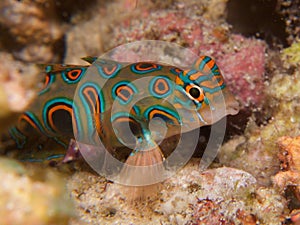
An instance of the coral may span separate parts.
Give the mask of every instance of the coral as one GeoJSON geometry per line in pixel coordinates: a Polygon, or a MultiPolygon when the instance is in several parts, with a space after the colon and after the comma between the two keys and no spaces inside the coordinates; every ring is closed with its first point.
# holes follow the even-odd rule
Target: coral
{"type": "Polygon", "coordinates": [[[116,222],[124,224],[205,224],[205,221],[210,221],[209,225],[213,221],[218,221],[214,224],[254,224],[259,221],[262,224],[280,224],[281,218],[285,213],[286,201],[276,191],[266,188],[257,187],[255,178],[251,175],[243,171],[225,167],[221,168],[208,170],[202,173],[198,170],[199,160],[192,160],[186,167],[173,177],[163,183],[161,192],[155,197],[148,202],[143,202],[135,204],[128,204],[127,200],[128,196],[124,196],[120,191],[120,187],[116,184],[112,184],[102,178],[86,172],[77,173],[68,180],[68,187],[75,201],[76,207],[80,215],[83,220],[92,224],[110,224],[116,222]],[[268,211],[268,217],[264,216],[268,211]]]}
{"type": "Polygon", "coordinates": [[[70,64],[79,64],[79,65],[83,64],[81,57],[93,55],[98,56],[103,51],[102,30],[102,26],[94,26],[99,21],[99,17],[94,17],[96,18],[79,24],[71,29],[66,37],[66,42],[68,46],[66,53],[66,61],[70,64]],[[92,35],[86,35],[86,30],[94,34],[92,35]]]}
{"type": "MultiPolygon", "coordinates": [[[[148,15],[149,10],[158,8],[163,9],[170,6],[173,0],[163,1],[148,1],[126,0],[119,0],[121,1],[112,2],[105,4],[101,1],[96,2],[92,1],[95,5],[89,13],[88,15],[84,11],[72,17],[72,23],[77,25],[71,27],[66,33],[66,51],[65,62],[70,63],[77,63],[81,64],[82,62],[81,58],[88,55],[99,56],[112,47],[116,47],[117,43],[112,45],[112,34],[115,27],[123,26],[123,21],[129,21],[135,18],[138,18],[142,15],[148,15]]],[[[72,0],[69,4],[73,4],[72,0]]]]}
{"type": "Polygon", "coordinates": [[[278,156],[281,163],[281,171],[274,176],[273,181],[282,191],[288,186],[295,186],[295,195],[298,199],[300,202],[300,136],[295,137],[295,138],[288,137],[284,136],[286,137],[282,137],[278,140],[278,144],[280,149],[279,156],[278,156]]]}
{"type": "Polygon", "coordinates": [[[4,49],[11,48],[13,51],[14,56],[24,61],[39,62],[37,61],[45,62],[50,61],[54,56],[52,50],[52,45],[61,38],[62,32],[55,20],[53,4],[55,3],[51,0],[47,1],[16,1],[4,0],[0,2],[0,7],[1,13],[0,18],[1,36],[1,41],[4,49]]]}
{"type": "Polygon", "coordinates": [[[259,126],[252,120],[249,121],[246,128],[245,133],[242,137],[235,137],[223,146],[219,155],[220,162],[227,166],[235,167],[249,172],[257,178],[260,184],[271,185],[271,181],[270,177],[276,174],[279,169],[279,162],[277,156],[277,145],[276,145],[278,138],[286,135],[293,136],[300,135],[300,116],[299,112],[300,90],[300,74],[299,70],[292,71],[292,74],[288,74],[289,70],[283,71],[279,71],[278,69],[272,74],[274,75],[265,91],[266,95],[265,102],[269,114],[264,119],[263,117],[264,123],[259,126]]]}
{"type": "MultiPolygon", "coordinates": [[[[220,224],[220,222],[224,222],[224,224],[255,224],[259,223],[266,224],[280,224],[281,217],[284,213],[286,202],[275,190],[257,186],[256,179],[251,175],[243,171],[231,168],[225,167],[206,171],[200,175],[202,175],[198,191],[196,192],[198,201],[194,206],[195,213],[194,216],[196,220],[198,220],[196,224],[206,224],[205,222],[211,219],[217,222],[211,224],[220,224]],[[200,217],[198,216],[201,211],[201,214],[212,215],[212,218],[200,217]],[[272,211],[267,219],[264,214],[270,210],[272,211]],[[213,208],[207,207],[207,203],[212,204],[213,208]]],[[[193,182],[198,179],[192,178],[193,182]]]]}
{"type": "Polygon", "coordinates": [[[0,53],[1,60],[3,59],[0,65],[0,106],[1,110],[0,115],[0,133],[7,129],[14,121],[19,113],[21,113],[26,110],[26,109],[33,100],[35,96],[36,83],[36,76],[38,73],[38,69],[33,65],[27,65],[21,62],[14,61],[10,54],[6,53],[0,53]]]}
{"type": "Polygon", "coordinates": [[[299,66],[300,64],[300,40],[296,40],[291,46],[285,49],[284,48],[283,55],[282,55],[286,68],[289,64],[289,66],[299,66]]]}
{"type": "Polygon", "coordinates": [[[110,43],[121,44],[133,41],[146,39],[163,40],[176,43],[191,49],[195,54],[203,54],[212,56],[216,59],[226,78],[228,85],[231,90],[241,101],[245,105],[260,105],[263,98],[264,83],[265,49],[265,43],[254,39],[248,39],[238,35],[230,34],[228,24],[218,22],[214,22],[202,16],[198,16],[201,12],[201,6],[197,5],[192,8],[184,7],[181,9],[150,12],[147,16],[147,21],[143,18],[129,21],[124,20],[122,24],[114,29],[113,41],[110,43]]]}
{"type": "MultiPolygon", "coordinates": [[[[219,65],[226,77],[228,85],[233,93],[246,105],[261,105],[265,97],[264,92],[265,86],[264,81],[265,65],[266,61],[265,56],[265,43],[257,40],[251,39],[246,39],[239,35],[233,35],[231,40],[233,45],[234,50],[232,52],[228,52],[222,56],[219,61],[219,65]]],[[[227,47],[223,46],[222,49],[227,47]]]]}
{"type": "Polygon", "coordinates": [[[245,106],[252,105],[260,106],[263,99],[265,64],[265,52],[266,44],[262,41],[251,38],[245,38],[240,35],[230,33],[230,26],[222,20],[226,4],[226,1],[190,1],[174,4],[170,7],[166,9],[156,10],[151,10],[153,6],[149,6],[144,1],[139,1],[137,6],[139,10],[123,11],[123,5],[99,6],[102,13],[93,13],[94,16],[88,21],[79,23],[66,34],[67,48],[66,62],[77,63],[82,62],[78,59],[87,54],[94,54],[98,55],[118,45],[134,41],[146,39],[159,40],[174,42],[182,46],[189,48],[197,54],[204,54],[214,57],[222,70],[223,71],[230,89],[240,100],[245,106]],[[117,17],[112,18],[110,13],[117,13],[117,17]],[[99,25],[98,21],[104,22],[99,25]],[[214,12],[218,9],[218,13],[214,12]]]}
{"type": "Polygon", "coordinates": [[[0,176],[4,181],[0,187],[0,224],[5,225],[12,225],[10,224],[21,225],[27,224],[36,225],[46,225],[50,224],[67,225],[70,218],[74,217],[73,205],[72,204],[71,199],[65,196],[65,184],[61,176],[53,171],[43,169],[39,166],[32,166],[28,168],[16,161],[8,159],[0,158],[0,176]]]}
{"type": "Polygon", "coordinates": [[[219,224],[230,225],[234,225],[234,222],[229,219],[226,219],[223,213],[220,213],[220,207],[216,202],[215,204],[212,200],[206,199],[201,199],[203,200],[198,200],[198,204],[194,209],[195,213],[194,214],[195,219],[192,223],[193,225],[202,224],[210,224],[215,225],[219,224]]]}

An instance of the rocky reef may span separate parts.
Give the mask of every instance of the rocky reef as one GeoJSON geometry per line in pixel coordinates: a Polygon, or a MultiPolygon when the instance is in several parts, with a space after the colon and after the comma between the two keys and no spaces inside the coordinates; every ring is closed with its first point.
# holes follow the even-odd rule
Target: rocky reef
{"type": "Polygon", "coordinates": [[[53,162],[48,165],[41,163],[26,163],[7,158],[24,152],[15,149],[12,154],[5,150],[7,142],[0,142],[0,174],[4,181],[0,185],[0,224],[70,224],[74,225],[89,224],[247,224],[300,224],[299,164],[300,110],[300,74],[299,9],[299,1],[278,1],[274,4],[267,5],[264,1],[205,0],[161,1],[122,0],[108,1],[59,1],[49,0],[19,1],[3,0],[0,4],[0,54],[2,61],[0,68],[0,133],[7,131],[8,127],[18,122],[18,115],[34,104],[37,97],[37,90],[41,88],[40,69],[35,65],[43,63],[85,64],[80,58],[90,55],[98,56],[118,45],[138,40],[162,40],[176,43],[191,50],[197,54],[209,55],[214,58],[221,69],[229,88],[240,102],[241,108],[239,115],[229,118],[227,135],[214,163],[204,172],[199,169],[199,158],[194,158],[181,170],[177,174],[161,184],[159,191],[146,200],[134,202],[124,193],[124,187],[111,182],[93,172],[81,159],[67,164],[53,162]],[[276,14],[283,22],[271,24],[279,33],[266,29],[264,24],[255,32],[243,28],[243,20],[253,14],[259,19],[259,15],[272,16],[276,14]],[[244,17],[241,10],[248,4],[255,5],[246,10],[244,17]],[[241,19],[237,23],[229,18],[241,19]],[[242,9],[233,14],[234,9],[242,9]]]}

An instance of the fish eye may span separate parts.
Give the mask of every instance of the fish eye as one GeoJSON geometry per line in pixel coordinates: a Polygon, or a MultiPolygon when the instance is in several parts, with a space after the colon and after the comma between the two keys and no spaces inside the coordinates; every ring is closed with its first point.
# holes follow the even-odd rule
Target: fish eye
{"type": "Polygon", "coordinates": [[[204,92],[201,87],[197,86],[199,85],[192,84],[190,84],[186,86],[186,91],[188,96],[193,100],[198,102],[202,102],[204,99],[204,92]]]}
{"type": "Polygon", "coordinates": [[[193,87],[189,89],[189,93],[192,97],[196,99],[197,98],[199,97],[201,93],[200,92],[198,88],[194,87],[193,87]]]}

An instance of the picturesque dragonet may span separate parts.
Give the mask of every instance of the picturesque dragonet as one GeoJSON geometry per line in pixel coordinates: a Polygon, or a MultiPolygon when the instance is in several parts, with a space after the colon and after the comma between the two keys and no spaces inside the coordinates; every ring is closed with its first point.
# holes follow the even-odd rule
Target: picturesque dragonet
{"type": "MultiPolygon", "coordinates": [[[[170,151],[161,149],[159,145],[164,139],[185,133],[206,125],[212,124],[229,114],[236,114],[238,110],[238,104],[227,88],[219,68],[213,59],[207,56],[199,56],[188,69],[153,61],[127,62],[120,62],[106,58],[88,57],[83,59],[92,64],[84,66],[74,65],[44,65],[45,77],[43,86],[31,108],[21,116],[17,125],[9,131],[18,148],[30,148],[41,139],[37,136],[43,136],[66,147],[70,139],[75,138],[79,147],[83,152],[83,156],[92,162],[92,167],[97,170],[103,171],[104,165],[109,164],[105,169],[105,173],[113,172],[124,172],[124,168],[114,161],[126,163],[131,167],[140,166],[147,167],[158,164],[163,164],[169,156],[173,156],[175,161],[185,157],[184,163],[190,158],[194,150],[181,149],[179,155],[174,154],[170,151]],[[101,149],[99,154],[94,152],[101,149]]],[[[150,184],[155,180],[138,182],[146,171],[135,173],[139,179],[122,182],[135,185],[150,184]]],[[[29,160],[41,157],[42,148],[30,152],[29,160]]],[[[44,159],[53,159],[61,156],[61,153],[44,155],[44,159]]]]}

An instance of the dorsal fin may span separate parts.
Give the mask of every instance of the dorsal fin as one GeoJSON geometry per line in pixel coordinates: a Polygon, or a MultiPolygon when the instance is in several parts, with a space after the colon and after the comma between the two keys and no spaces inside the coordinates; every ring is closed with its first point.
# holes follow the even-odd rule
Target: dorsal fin
{"type": "Polygon", "coordinates": [[[59,64],[38,64],[38,67],[43,71],[47,73],[58,73],[63,71],[67,69],[83,68],[88,67],[90,66],[77,65],[73,65],[59,64]]]}
{"type": "MultiPolygon", "coordinates": [[[[60,72],[69,68],[78,68],[87,67],[89,66],[81,65],[76,65],[58,64],[38,64],[37,66],[43,71],[45,71],[47,73],[51,72],[54,73],[60,72]]],[[[91,64],[95,61],[96,61],[98,57],[89,56],[85,56],[87,57],[80,58],[87,62],[91,64]]]]}
{"type": "Polygon", "coordinates": [[[91,64],[95,61],[96,61],[98,57],[91,56],[87,56],[82,58],[81,59],[91,64]]]}

